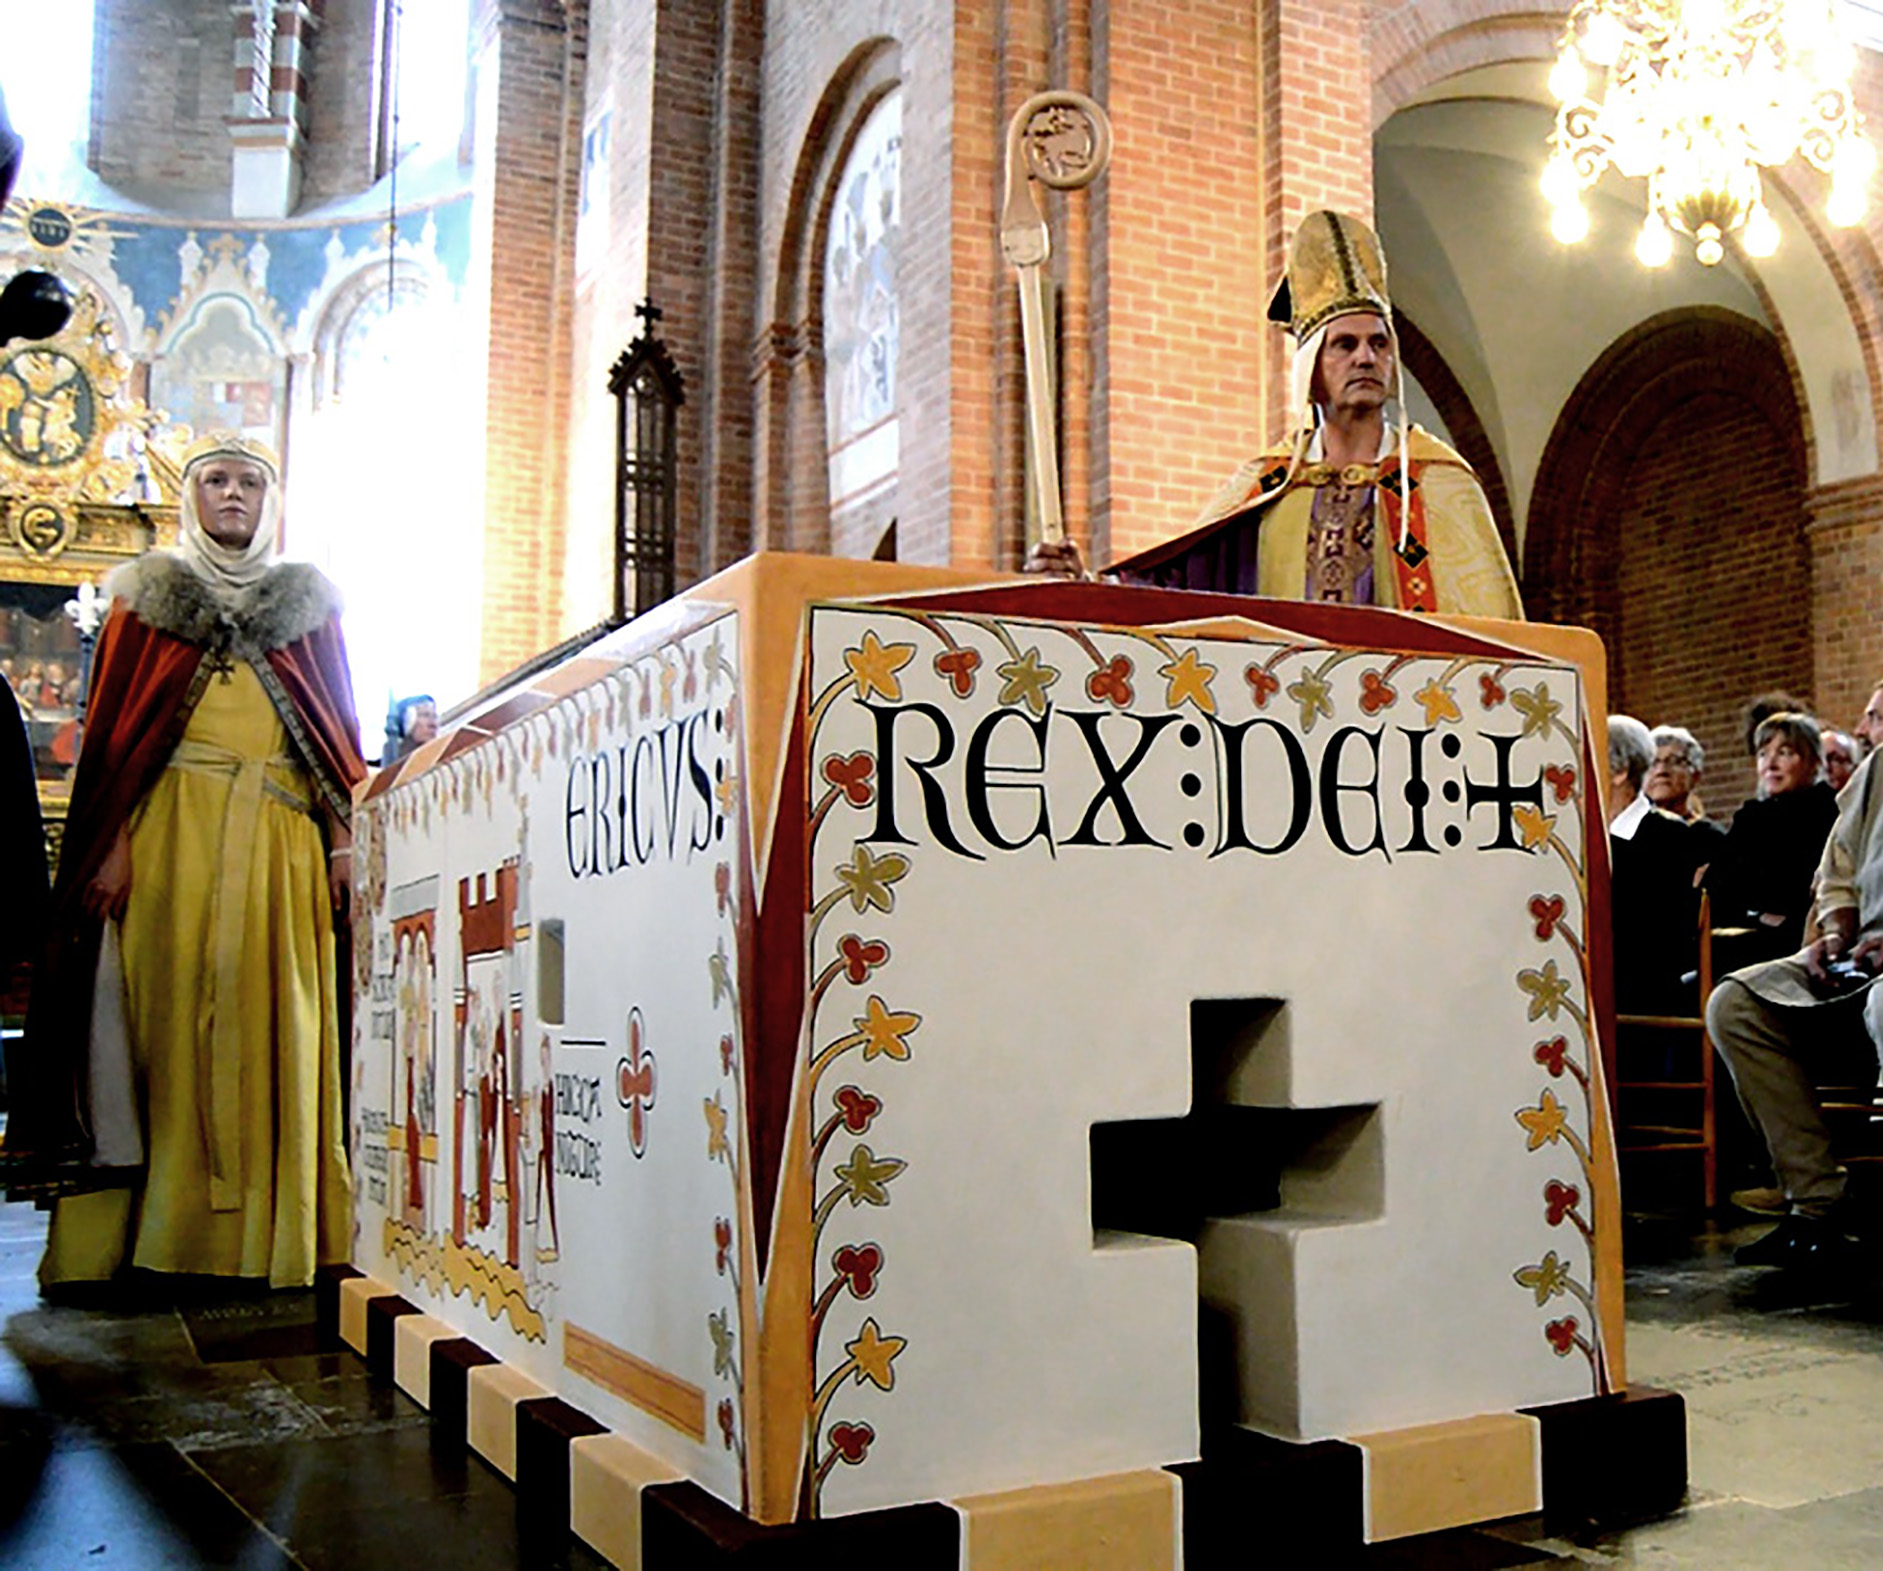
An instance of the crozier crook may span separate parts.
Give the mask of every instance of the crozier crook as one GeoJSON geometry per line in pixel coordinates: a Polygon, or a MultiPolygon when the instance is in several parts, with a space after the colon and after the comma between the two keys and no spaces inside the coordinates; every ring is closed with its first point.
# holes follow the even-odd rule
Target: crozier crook
{"type": "Polygon", "coordinates": [[[1052,250],[1048,225],[1029,187],[1034,178],[1059,191],[1088,186],[1109,164],[1112,130],[1104,110],[1089,97],[1067,89],[1033,94],[1016,112],[1008,124],[1006,193],[1001,226],[1002,252],[1017,271],[1023,335],[1032,488],[1039,531],[1028,553],[1028,570],[1080,574],[1077,546],[1067,538],[1063,518],[1053,408],[1054,395],[1045,326],[1045,282],[1041,271],[1052,250]]]}

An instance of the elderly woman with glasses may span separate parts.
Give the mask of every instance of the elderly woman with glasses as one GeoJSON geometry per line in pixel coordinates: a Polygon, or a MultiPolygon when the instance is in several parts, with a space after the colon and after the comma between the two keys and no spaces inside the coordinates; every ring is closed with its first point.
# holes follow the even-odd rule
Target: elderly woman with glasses
{"type": "Polygon", "coordinates": [[[1690,822],[1705,818],[1704,808],[1699,799],[1698,787],[1704,772],[1705,755],[1701,743],[1684,727],[1664,725],[1653,728],[1651,735],[1654,753],[1644,784],[1645,794],[1654,805],[1690,822]]]}
{"type": "Polygon", "coordinates": [[[1698,789],[1705,769],[1705,752],[1692,732],[1681,726],[1664,725],[1655,727],[1650,736],[1655,752],[1644,783],[1644,794],[1658,808],[1684,820],[1696,835],[1695,852],[1702,870],[1710,860],[1727,829],[1708,817],[1698,789]]]}

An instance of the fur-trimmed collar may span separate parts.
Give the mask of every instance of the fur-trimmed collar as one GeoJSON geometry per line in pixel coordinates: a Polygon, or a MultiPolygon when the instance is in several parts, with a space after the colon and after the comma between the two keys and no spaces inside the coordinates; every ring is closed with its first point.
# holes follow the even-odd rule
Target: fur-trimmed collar
{"type": "Polygon", "coordinates": [[[162,551],[147,554],[111,572],[103,586],[141,620],[158,631],[202,647],[224,650],[244,659],[292,644],[327,623],[340,611],[340,597],[334,585],[310,563],[277,563],[258,582],[229,601],[222,600],[176,556],[162,551]]]}

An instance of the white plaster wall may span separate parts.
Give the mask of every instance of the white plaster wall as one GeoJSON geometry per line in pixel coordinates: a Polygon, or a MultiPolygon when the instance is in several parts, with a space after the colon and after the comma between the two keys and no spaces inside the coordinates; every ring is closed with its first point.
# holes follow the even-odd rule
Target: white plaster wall
{"type": "MultiPolygon", "coordinates": [[[[1635,324],[1664,311],[1701,304],[1732,310],[1783,335],[1800,377],[1815,446],[1812,485],[1873,474],[1878,462],[1875,410],[1859,341],[1841,294],[1800,216],[1821,227],[1821,179],[1792,167],[1767,178],[1767,201],[1782,234],[1775,256],[1758,262],[1731,255],[1717,268],[1704,268],[1677,242],[1675,258],[1659,271],[1642,268],[1632,254],[1645,200],[1645,185],[1609,174],[1590,195],[1591,233],[1576,247],[1563,247],[1549,235],[1547,206],[1536,188],[1554,121],[1544,61],[1479,68],[1439,84],[1390,119],[1375,138],[1377,221],[1389,255],[1394,299],[1433,341],[1470,397],[1503,464],[1521,541],[1541,455],[1564,402],[1596,359],[1635,324]]],[[[1867,39],[1872,8],[1846,6],[1847,23],[1867,39]]]]}

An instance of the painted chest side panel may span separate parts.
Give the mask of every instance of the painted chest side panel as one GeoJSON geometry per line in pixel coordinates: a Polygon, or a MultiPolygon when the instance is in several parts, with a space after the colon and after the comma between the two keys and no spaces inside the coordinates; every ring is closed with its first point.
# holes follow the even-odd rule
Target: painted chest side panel
{"type": "MultiPolygon", "coordinates": [[[[816,1507],[826,1514],[1172,1462],[1196,1451],[1199,1299],[1234,1326],[1232,1355],[1204,1365],[1245,1421],[1285,1436],[1348,1435],[1586,1395],[1601,1382],[1593,1278],[1592,1098],[1599,1094],[1586,971],[1582,697],[1576,669],[1543,661],[1438,656],[820,605],[809,620],[810,1022],[802,1070],[813,1128],[816,1392],[810,1432],[816,1507]],[[1276,1114],[1263,1129],[1301,1159],[1283,1163],[1279,1207],[1211,1216],[1162,1238],[1093,1231],[1094,1125],[1147,1127],[1212,1099],[1276,1114]],[[1282,1021],[1216,1086],[1192,1057],[1193,1005],[1282,1021]]],[[[1187,1162],[1180,1142],[1142,1145],[1147,1161],[1187,1162]]]]}
{"type": "Polygon", "coordinates": [[[356,1184],[356,1263],[735,1504],[743,1501],[743,1368],[750,1300],[737,988],[745,840],[740,791],[738,617],[730,615],[625,656],[617,668],[366,805],[357,831],[366,841],[355,976],[362,1002],[355,1025],[352,1141],[356,1184]]]}

